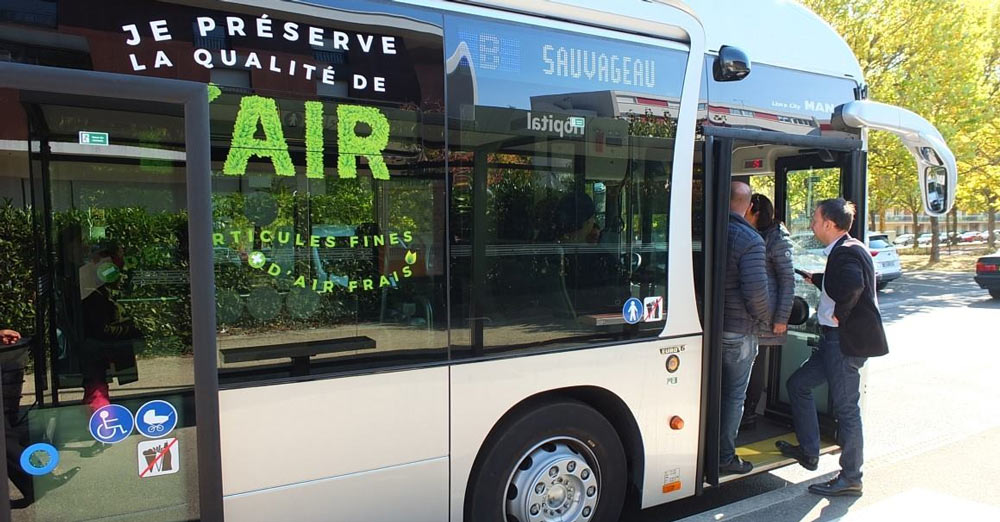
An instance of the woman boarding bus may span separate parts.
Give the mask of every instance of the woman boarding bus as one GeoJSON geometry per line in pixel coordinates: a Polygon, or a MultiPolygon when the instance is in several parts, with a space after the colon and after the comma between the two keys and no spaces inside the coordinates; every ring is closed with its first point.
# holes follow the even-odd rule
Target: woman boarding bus
{"type": "MultiPolygon", "coordinates": [[[[13,520],[77,520],[118,516],[181,520],[519,520],[616,520],[623,506],[648,507],[687,497],[718,484],[719,344],[728,190],[732,178],[773,182],[777,217],[797,241],[816,200],[842,195],[865,209],[866,128],[897,132],[914,154],[935,215],[946,213],[954,198],[955,162],[938,132],[912,112],[867,101],[860,67],[843,40],[805,7],[775,0],[755,3],[536,1],[71,1],[48,0],[1,7],[0,113],[2,218],[11,245],[2,280],[17,282],[0,302],[30,346],[3,355],[28,364],[24,387],[4,381],[8,447],[26,448],[7,463],[31,475],[34,488],[10,492],[13,520]],[[83,297],[95,284],[111,288],[115,304],[141,334],[124,352],[87,335],[83,297]],[[108,403],[91,412],[84,402],[82,360],[103,360],[108,403]],[[120,244],[122,267],[81,271],[94,244],[120,244]],[[777,25],[787,29],[762,38],[758,27],[777,25]]],[[[810,353],[816,321],[803,313],[780,348],[768,352],[763,414],[737,441],[758,472],[789,463],[772,446],[789,432],[785,377],[810,353]]],[[[802,243],[793,262],[806,269],[817,257],[802,243]]],[[[797,288],[814,313],[816,295],[797,288]]]]}

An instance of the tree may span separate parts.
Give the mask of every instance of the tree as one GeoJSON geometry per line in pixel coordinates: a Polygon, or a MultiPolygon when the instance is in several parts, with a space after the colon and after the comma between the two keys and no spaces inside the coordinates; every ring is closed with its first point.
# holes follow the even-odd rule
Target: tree
{"type": "Polygon", "coordinates": [[[989,248],[996,249],[996,222],[997,214],[1000,210],[1000,108],[1000,25],[1000,10],[994,5],[983,36],[978,43],[985,49],[980,71],[980,89],[986,99],[980,109],[984,112],[985,122],[962,137],[966,145],[974,150],[973,154],[960,163],[960,179],[957,194],[957,199],[962,208],[974,212],[985,212],[988,216],[987,225],[989,248]]]}
{"type": "MultiPolygon", "coordinates": [[[[981,75],[991,49],[983,41],[995,16],[983,16],[983,12],[996,13],[996,7],[980,0],[804,0],[805,4],[836,28],[857,56],[873,99],[907,108],[925,117],[940,130],[960,161],[972,160],[976,150],[959,138],[990,118],[989,111],[981,110],[986,98],[981,75]]],[[[915,213],[921,210],[919,194],[914,192],[915,162],[897,140],[888,138],[873,132],[869,144],[869,187],[873,212],[884,212],[889,205],[900,205],[915,213]]],[[[937,234],[932,239],[932,261],[938,256],[937,234]]]]}
{"type": "Polygon", "coordinates": [[[962,207],[973,212],[983,212],[987,214],[987,230],[989,234],[989,248],[996,249],[996,220],[1000,207],[1000,118],[990,124],[985,126],[971,138],[977,145],[978,153],[970,160],[963,163],[960,169],[962,173],[957,194],[958,200],[962,207]]]}

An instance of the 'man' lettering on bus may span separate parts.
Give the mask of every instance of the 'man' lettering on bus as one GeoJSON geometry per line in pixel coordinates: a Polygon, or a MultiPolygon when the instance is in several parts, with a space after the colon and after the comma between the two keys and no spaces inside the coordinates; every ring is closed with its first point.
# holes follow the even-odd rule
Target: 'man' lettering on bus
{"type": "MultiPolygon", "coordinates": [[[[257,96],[247,96],[242,98],[239,111],[234,123],[231,144],[222,172],[228,175],[244,175],[251,157],[265,158],[271,161],[275,174],[282,176],[295,176],[295,168],[289,153],[278,108],[274,99],[257,96]]],[[[389,170],[382,154],[388,144],[390,127],[388,119],[377,107],[343,104],[337,107],[338,176],[342,178],[356,178],[358,157],[364,157],[375,179],[389,179],[389,170]],[[359,134],[359,129],[366,129],[363,134],[359,134]]],[[[322,102],[305,102],[305,117],[306,175],[310,178],[323,178],[325,169],[323,147],[325,141],[323,121],[324,117],[322,102]]]]}

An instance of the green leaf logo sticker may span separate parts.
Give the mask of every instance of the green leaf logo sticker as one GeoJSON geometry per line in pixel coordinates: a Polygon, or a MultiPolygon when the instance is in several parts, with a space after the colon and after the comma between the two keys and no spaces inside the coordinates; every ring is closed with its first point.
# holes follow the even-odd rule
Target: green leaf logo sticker
{"type": "Polygon", "coordinates": [[[389,122],[385,115],[378,109],[374,107],[341,104],[337,107],[338,121],[338,145],[339,149],[338,164],[338,173],[341,178],[355,178],[357,170],[357,156],[363,156],[367,159],[369,167],[374,178],[388,180],[389,172],[382,154],[388,143],[390,128],[389,122]],[[371,129],[370,135],[363,137],[356,134],[357,123],[366,123],[371,129]]]}
{"type": "Polygon", "coordinates": [[[415,263],[417,259],[417,254],[414,252],[408,250],[404,258],[405,262],[409,265],[411,265],[415,263]]]}
{"type": "Polygon", "coordinates": [[[284,136],[280,118],[275,100],[258,96],[247,96],[242,98],[239,111],[234,124],[231,146],[223,168],[224,175],[241,175],[245,173],[249,159],[253,156],[270,159],[277,175],[294,176],[295,172],[284,136]],[[265,140],[255,138],[258,126],[262,127],[265,136],[265,140]]]}

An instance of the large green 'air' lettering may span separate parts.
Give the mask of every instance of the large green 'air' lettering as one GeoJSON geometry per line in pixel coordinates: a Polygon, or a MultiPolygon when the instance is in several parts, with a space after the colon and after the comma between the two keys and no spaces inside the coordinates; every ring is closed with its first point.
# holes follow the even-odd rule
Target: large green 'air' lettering
{"type": "Polygon", "coordinates": [[[338,173],[341,178],[355,178],[357,171],[356,157],[361,156],[366,157],[370,169],[374,178],[389,180],[389,171],[381,153],[388,144],[390,126],[388,120],[383,113],[376,108],[363,106],[342,104],[338,106],[338,173]],[[364,137],[356,135],[356,127],[359,122],[367,124],[371,129],[371,133],[364,137]]]}
{"type": "Polygon", "coordinates": [[[324,159],[323,106],[322,102],[308,101],[305,104],[305,133],[306,155],[306,174],[308,178],[322,179],[324,175],[324,159]]]}
{"type": "Polygon", "coordinates": [[[294,168],[283,133],[280,117],[274,99],[257,96],[247,96],[242,98],[239,111],[234,125],[231,146],[223,168],[224,175],[244,175],[250,156],[270,158],[276,174],[284,176],[295,176],[294,168]],[[259,124],[263,129],[265,140],[254,138],[259,124]]]}

